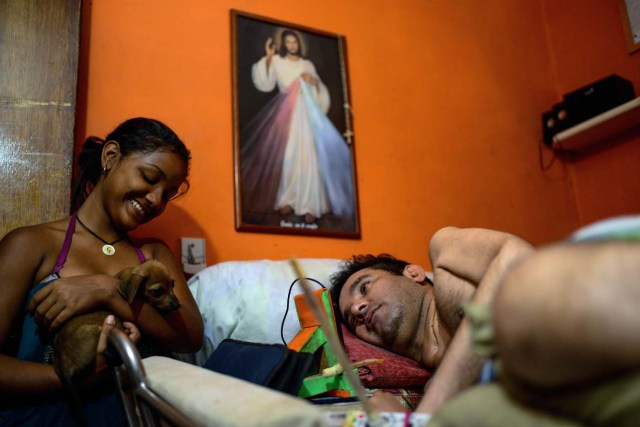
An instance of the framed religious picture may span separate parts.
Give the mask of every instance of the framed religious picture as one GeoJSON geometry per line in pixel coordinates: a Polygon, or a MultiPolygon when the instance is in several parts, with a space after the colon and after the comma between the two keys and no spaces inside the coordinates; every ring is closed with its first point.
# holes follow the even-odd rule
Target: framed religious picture
{"type": "Polygon", "coordinates": [[[334,34],[243,12],[231,10],[233,99],[236,230],[247,231],[353,238],[360,238],[352,124],[344,37],[334,34]]]}

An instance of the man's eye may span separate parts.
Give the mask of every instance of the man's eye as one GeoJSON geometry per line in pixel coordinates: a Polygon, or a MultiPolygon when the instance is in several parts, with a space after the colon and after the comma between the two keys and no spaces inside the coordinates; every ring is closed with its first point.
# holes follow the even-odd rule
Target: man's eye
{"type": "Polygon", "coordinates": [[[368,287],[369,282],[362,282],[360,285],[360,291],[363,296],[365,294],[368,287]]]}

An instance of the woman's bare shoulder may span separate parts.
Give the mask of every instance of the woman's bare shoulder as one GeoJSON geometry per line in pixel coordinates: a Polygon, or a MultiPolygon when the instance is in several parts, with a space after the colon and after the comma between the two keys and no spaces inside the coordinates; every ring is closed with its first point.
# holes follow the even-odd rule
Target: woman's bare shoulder
{"type": "Polygon", "coordinates": [[[52,251],[59,251],[68,223],[68,219],[49,222],[33,225],[23,226],[12,230],[5,235],[0,242],[0,252],[10,251],[13,255],[25,254],[31,257],[41,257],[52,251]]]}
{"type": "Polygon", "coordinates": [[[8,232],[3,239],[7,238],[18,239],[32,239],[35,237],[45,238],[56,235],[60,233],[65,233],[68,225],[68,219],[65,219],[32,225],[22,226],[14,229],[8,232]]]}
{"type": "MultiPolygon", "coordinates": [[[[8,313],[4,320],[11,322],[16,318],[28,292],[32,287],[50,274],[54,270],[56,258],[61,246],[68,221],[63,220],[46,223],[20,227],[11,231],[0,240],[0,285],[3,295],[0,311],[8,313]]],[[[6,322],[1,328],[6,327],[6,322]]]]}
{"type": "Polygon", "coordinates": [[[146,258],[160,259],[165,257],[172,252],[171,251],[166,243],[162,239],[153,237],[131,237],[131,243],[135,246],[141,249],[146,258]]]}

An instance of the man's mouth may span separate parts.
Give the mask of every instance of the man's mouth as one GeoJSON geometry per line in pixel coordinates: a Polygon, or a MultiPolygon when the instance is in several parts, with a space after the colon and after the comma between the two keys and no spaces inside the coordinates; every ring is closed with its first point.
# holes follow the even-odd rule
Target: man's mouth
{"type": "Polygon", "coordinates": [[[373,317],[378,308],[379,307],[377,307],[368,311],[365,317],[365,325],[370,331],[373,327],[373,317]]]}

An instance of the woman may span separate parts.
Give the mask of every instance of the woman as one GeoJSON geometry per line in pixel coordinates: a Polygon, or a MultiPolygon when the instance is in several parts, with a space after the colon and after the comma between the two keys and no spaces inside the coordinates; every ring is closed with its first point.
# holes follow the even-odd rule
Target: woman
{"type": "MultiPolygon", "coordinates": [[[[57,400],[64,389],[51,364],[51,351],[41,331],[54,331],[74,315],[105,307],[126,323],[130,337],[135,341],[142,335],[153,347],[175,352],[193,352],[201,346],[203,323],[197,307],[187,286],[180,266],[166,245],[158,241],[136,241],[128,236],[128,232],[160,215],[170,200],[186,191],[190,154],[176,134],[161,122],[144,117],[125,121],[103,140],[96,137],[88,138],[79,157],[80,173],[74,196],[75,205],[80,207],[70,218],[13,230],[0,241],[0,313],[4,313],[0,320],[0,392],[3,396],[1,407],[13,409],[0,412],[0,424],[22,425],[26,422],[42,425],[67,425],[71,420],[66,402],[57,400]],[[168,267],[175,280],[175,294],[180,302],[179,310],[163,315],[142,301],[129,305],[117,292],[115,274],[124,268],[134,266],[149,258],[157,259],[168,267]]],[[[100,395],[90,397],[84,411],[91,425],[118,423],[121,409],[110,394],[106,399],[100,395]]],[[[99,363],[88,384],[98,384],[106,378],[103,358],[99,357],[99,363]]],[[[109,317],[104,325],[98,352],[104,351],[106,331],[112,328],[109,317]]]]}

